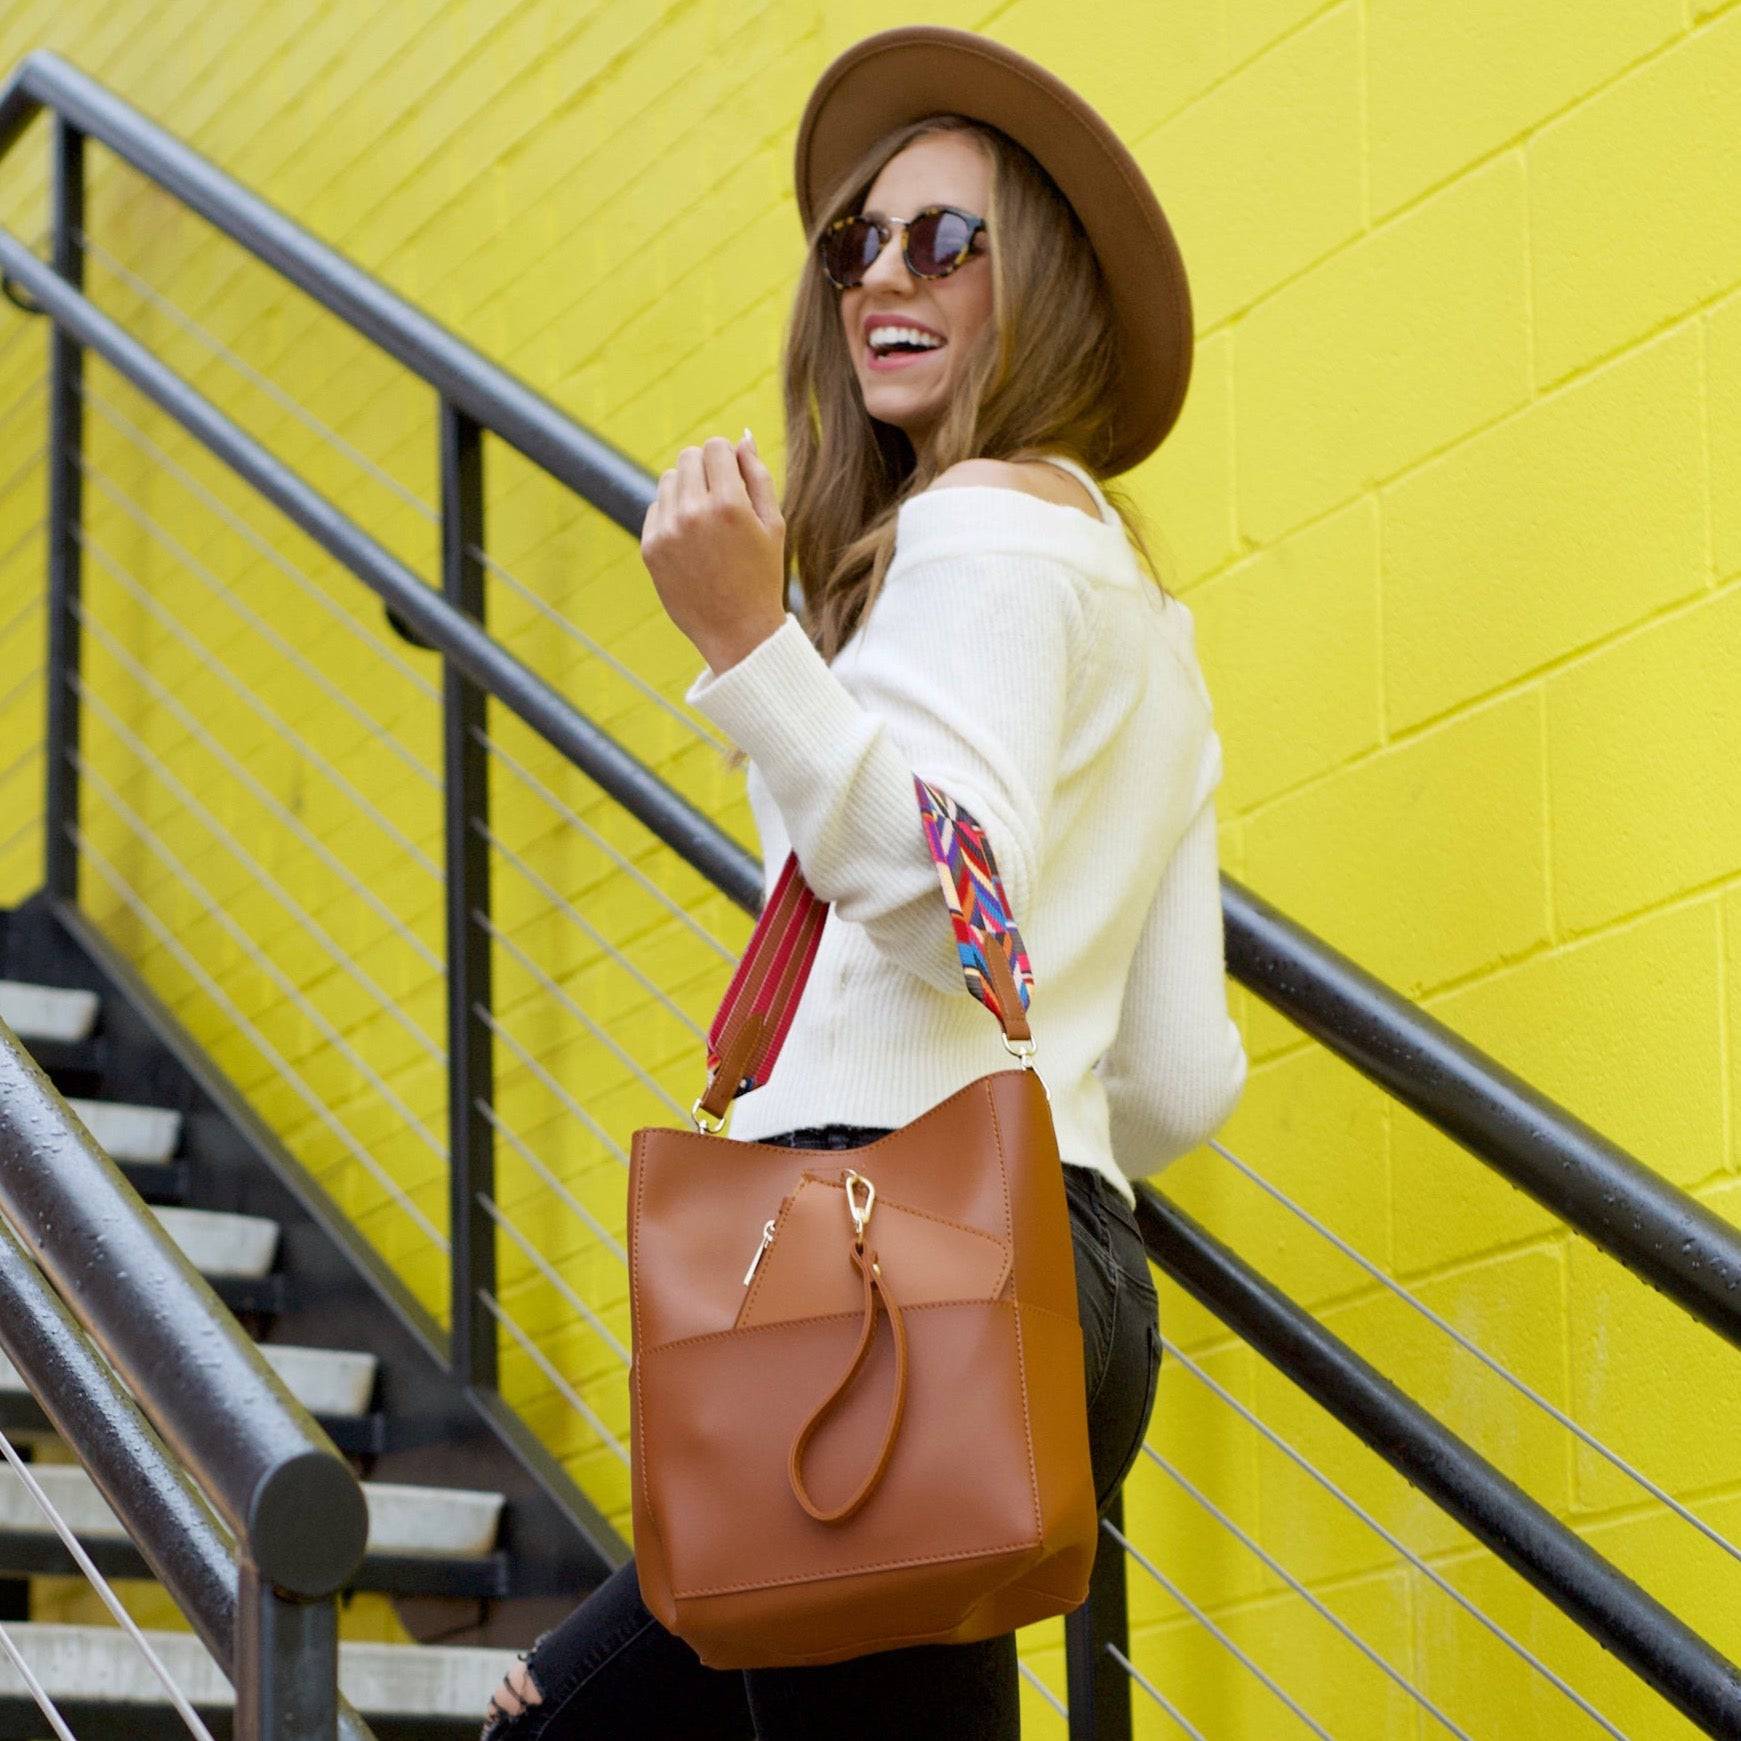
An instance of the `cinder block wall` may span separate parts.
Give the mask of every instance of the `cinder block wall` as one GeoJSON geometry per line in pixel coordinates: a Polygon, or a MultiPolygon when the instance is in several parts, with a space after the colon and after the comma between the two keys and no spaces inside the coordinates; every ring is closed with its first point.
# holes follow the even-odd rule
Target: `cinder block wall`
{"type": "MultiPolygon", "coordinates": [[[[1194,610],[1226,752],[1222,862],[1248,884],[1723,1214],[1739,1218],[1741,808],[1732,771],[1741,739],[1741,11],[1678,0],[1605,8],[1266,1],[1079,9],[926,7],[1022,48],[1083,89],[1131,142],[1178,226],[1197,298],[1198,371],[1179,430],[1132,479],[1194,610]]],[[[753,425],[779,471],[777,351],[799,240],[789,187],[791,136],[810,81],[838,48],[891,20],[867,6],[457,5],[59,4],[0,9],[0,65],[44,44],[65,53],[656,471],[685,443],[753,425]]],[[[395,1192],[444,1230],[442,1171],[411,1118],[442,1128],[441,1072],[129,746],[124,727],[232,823],[411,1019],[440,1038],[438,891],[412,849],[440,860],[434,795],[343,703],[353,701],[438,764],[426,655],[387,669],[334,614],[373,634],[379,609],[97,365],[92,464],[90,609],[116,640],[90,648],[89,763],[182,860],[178,872],[94,789],[84,827],[117,876],[87,878],[88,904],[431,1304],[444,1311],[442,1255],[395,1192]],[[126,886],[343,1123],[341,1138],[118,890],[126,886]],[[169,619],[312,740],[395,838],[214,674],[169,619]],[[278,629],[277,646],[199,578],[196,558],[278,629]],[[198,730],[239,754],[304,835],[222,763],[198,730]],[[143,434],[240,519],[247,536],[139,445],[143,434]],[[317,850],[324,846],[410,933],[395,932],[317,850]],[[198,707],[180,719],[121,656],[198,707]]],[[[1192,1497],[1172,1469],[1470,1733],[1599,1735],[1599,1727],[1444,1593],[1447,1581],[1638,1738],[1694,1732],[1167,1284],[1168,1338],[1413,1549],[1406,1560],[1171,1357],[1146,1458],[1126,1489],[1130,1535],[1172,1582],[1330,1733],[1391,1738],[1443,1729],[1192,1497]]],[[[1741,1530],[1741,1395],[1735,1356],[1243,992],[1234,996],[1254,1071],[1222,1142],[1535,1389],[1733,1539],[1741,1530]]],[[[621,1232],[621,1146],[700,1088],[700,1040],[749,925],[544,754],[529,733],[493,715],[490,732],[572,815],[498,765],[499,836],[663,991],[650,997],[516,868],[496,868],[503,1018],[501,1203],[624,1343],[624,1279],[572,1206],[621,1232]],[[643,869],[713,941],[649,901],[643,869]]],[[[430,576],[435,445],[430,396],[98,153],[90,225],[96,295],[430,576]],[[367,457],[338,450],[153,299],[164,296],[367,457]]],[[[1169,1170],[1164,1186],[1618,1563],[1733,1653],[1741,1650],[1741,1570],[1206,1147],[1169,1170]]],[[[660,611],[632,542],[492,446],[490,481],[492,628],[752,844],[742,785],[667,707],[700,664],[660,611]]],[[[7,426],[23,479],[0,503],[7,620],[0,652],[8,779],[0,900],[36,886],[40,535],[40,395],[7,426]]],[[[1134,1660],[1206,1733],[1270,1737],[1310,1731],[1196,1619],[1133,1563],[1134,1660]]],[[[537,1353],[618,1436],[627,1434],[621,1368],[537,1265],[509,1244],[500,1299],[537,1353]]],[[[530,1353],[505,1339],[505,1388],[627,1530],[626,1472],[530,1353]]],[[[0,169],[0,208],[16,234],[41,228],[44,141],[37,126],[0,169]]],[[[41,372],[39,336],[0,354],[0,412],[41,372]]],[[[1061,1626],[1023,1635],[1029,1666],[1062,1691],[1061,1626]]],[[[1057,1712],[1024,1682],[1026,1732],[1063,1735],[1057,1712]]],[[[385,1605],[357,1605],[346,1626],[395,1636],[385,1605]]],[[[1139,1734],[1176,1732],[1139,1691],[1139,1734]]]]}

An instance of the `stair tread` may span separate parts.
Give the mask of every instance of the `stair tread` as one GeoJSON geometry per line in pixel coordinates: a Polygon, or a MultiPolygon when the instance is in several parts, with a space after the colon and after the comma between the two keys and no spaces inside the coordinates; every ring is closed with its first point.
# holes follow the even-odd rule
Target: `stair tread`
{"type": "Polygon", "coordinates": [[[89,1129],[94,1140],[116,1161],[162,1162],[174,1153],[180,1141],[182,1114],[174,1109],[109,1099],[66,1096],[68,1106],[89,1129]]]}
{"type": "MultiPolygon", "coordinates": [[[[469,1646],[385,1644],[371,1641],[339,1642],[339,1687],[361,1715],[438,1718],[475,1715],[480,1728],[487,1702],[513,1659],[512,1650],[469,1646]]],[[[129,1635],[117,1627],[7,1621],[7,1629],[51,1700],[169,1708],[163,1687],[129,1635]]],[[[234,1692],[222,1669],[193,1632],[146,1629],[142,1632],[170,1676],[194,1705],[220,1708],[234,1706],[234,1692]]],[[[24,1682],[10,1661],[0,1657],[0,1697],[28,1697],[24,1682]]]]}
{"type": "MultiPolygon", "coordinates": [[[[411,1558],[482,1559],[495,1551],[496,1532],[506,1497],[498,1492],[365,1481],[361,1485],[369,1512],[369,1552],[411,1558]]],[[[78,1464],[34,1464],[30,1471],[53,1505],[80,1538],[117,1539],[125,1534],[88,1472],[78,1464]]],[[[15,1468],[0,1469],[0,1530],[20,1534],[50,1533],[52,1526],[15,1468]]]]}
{"type": "MultiPolygon", "coordinates": [[[[377,1356],[364,1352],[261,1343],[256,1346],[299,1402],[315,1414],[333,1417],[355,1417],[367,1413],[378,1364],[377,1356]]],[[[28,1389],[22,1376],[4,1355],[0,1353],[0,1393],[24,1394],[28,1389]]]]}
{"type": "Polygon", "coordinates": [[[46,985],[9,979],[0,979],[0,1018],[23,1039],[75,1041],[89,1037],[101,1001],[95,991],[46,985]]]}
{"type": "Polygon", "coordinates": [[[358,1417],[368,1412],[379,1363],[376,1355],[362,1351],[339,1350],[261,1343],[256,1346],[288,1388],[311,1413],[329,1416],[358,1417]]]}
{"type": "Polygon", "coordinates": [[[278,1223],[267,1218],[230,1212],[175,1206],[154,1205],[148,1207],[184,1254],[205,1274],[260,1277],[270,1273],[275,1259],[280,1229],[278,1223]]]}

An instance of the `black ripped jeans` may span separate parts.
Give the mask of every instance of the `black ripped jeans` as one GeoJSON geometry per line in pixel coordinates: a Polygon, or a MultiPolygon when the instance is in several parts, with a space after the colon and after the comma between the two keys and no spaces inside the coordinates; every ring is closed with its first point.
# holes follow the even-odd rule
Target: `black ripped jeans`
{"type": "MultiPolygon", "coordinates": [[[[643,1607],[632,1559],[616,1570],[563,1621],[520,1654],[542,1695],[541,1702],[487,1720],[479,1741],[810,1741],[870,1741],[1016,1741],[1020,1733],[1016,1636],[1013,1632],[971,1643],[906,1646],[829,1664],[738,1670],[711,1669],[643,1607]]],[[[1102,1512],[1136,1460],[1152,1412],[1161,1358],[1157,1295],[1134,1214],[1115,1187],[1091,1169],[1067,1165],[1064,1170],[1076,1265],[1092,1467],[1102,1512]]],[[[830,1124],[758,1139],[806,1148],[852,1149],[889,1133],[883,1128],[830,1124]]]]}

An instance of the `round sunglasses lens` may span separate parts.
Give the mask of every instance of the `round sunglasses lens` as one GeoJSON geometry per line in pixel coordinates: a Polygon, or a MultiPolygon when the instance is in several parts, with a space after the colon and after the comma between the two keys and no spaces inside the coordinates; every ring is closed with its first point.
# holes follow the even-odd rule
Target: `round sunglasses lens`
{"type": "Polygon", "coordinates": [[[838,283],[849,286],[859,283],[875,256],[879,241],[875,228],[866,219],[856,219],[825,234],[823,244],[825,264],[832,278],[838,283]]]}
{"type": "Polygon", "coordinates": [[[945,211],[928,213],[916,221],[909,232],[908,249],[914,270],[924,276],[936,276],[948,270],[967,245],[970,235],[970,224],[956,212],[945,211]]]}

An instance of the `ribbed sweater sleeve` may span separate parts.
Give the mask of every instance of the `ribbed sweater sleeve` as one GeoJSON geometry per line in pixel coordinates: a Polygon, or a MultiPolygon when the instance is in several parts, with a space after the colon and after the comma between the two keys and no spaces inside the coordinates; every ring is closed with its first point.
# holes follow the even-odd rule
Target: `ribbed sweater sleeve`
{"type": "Polygon", "coordinates": [[[878,949],[939,991],[960,994],[965,982],[936,864],[926,844],[914,783],[915,772],[964,806],[985,830],[1018,927],[1035,902],[1043,823],[1059,766],[1070,663],[1084,633],[1083,583],[1072,565],[1044,551],[947,547],[892,562],[863,629],[838,660],[852,687],[822,658],[791,611],[773,634],[724,672],[703,671],[685,695],[754,759],[781,814],[807,882],[843,919],[860,926],[878,949]]]}
{"type": "Polygon", "coordinates": [[[1202,1143],[1228,1119],[1241,1096],[1249,1068],[1242,1037],[1226,1006],[1224,928],[1222,918],[1214,794],[1223,770],[1218,736],[1212,729],[1206,741],[1193,815],[1164,873],[1139,936],[1114,1042],[1094,1069],[1106,1087],[1112,1150],[1129,1178],[1146,1178],[1202,1143]]]}

